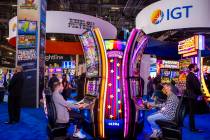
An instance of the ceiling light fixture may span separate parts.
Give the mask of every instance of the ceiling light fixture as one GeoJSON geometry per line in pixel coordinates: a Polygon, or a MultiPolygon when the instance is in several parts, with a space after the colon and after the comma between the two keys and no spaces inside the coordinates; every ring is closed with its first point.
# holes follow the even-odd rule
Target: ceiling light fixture
{"type": "Polygon", "coordinates": [[[117,7],[111,7],[112,10],[119,10],[121,8],[117,7]]]}
{"type": "Polygon", "coordinates": [[[55,41],[57,39],[55,37],[51,37],[50,39],[51,41],[55,41]]]}

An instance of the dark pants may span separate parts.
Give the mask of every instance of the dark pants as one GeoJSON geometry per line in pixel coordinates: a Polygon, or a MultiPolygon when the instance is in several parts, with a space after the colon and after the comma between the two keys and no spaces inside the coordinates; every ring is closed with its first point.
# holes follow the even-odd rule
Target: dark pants
{"type": "Polygon", "coordinates": [[[4,98],[5,91],[0,91],[0,103],[2,103],[4,98]]]}
{"type": "Polygon", "coordinates": [[[196,100],[192,98],[187,99],[190,101],[188,101],[189,103],[189,123],[190,129],[195,129],[195,118],[194,117],[195,113],[195,109],[196,105],[195,107],[196,101],[196,100]]]}
{"type": "Polygon", "coordinates": [[[20,98],[21,100],[20,96],[15,96],[9,95],[8,98],[8,106],[9,120],[11,122],[15,122],[13,121],[18,122],[19,122],[20,118],[20,107],[21,109],[20,102],[20,98]]]}
{"type": "Polygon", "coordinates": [[[70,113],[70,118],[73,118],[76,122],[73,123],[76,125],[77,125],[77,129],[81,129],[82,127],[83,120],[83,116],[81,115],[82,114],[76,111],[72,110],[68,113],[70,113]]]}

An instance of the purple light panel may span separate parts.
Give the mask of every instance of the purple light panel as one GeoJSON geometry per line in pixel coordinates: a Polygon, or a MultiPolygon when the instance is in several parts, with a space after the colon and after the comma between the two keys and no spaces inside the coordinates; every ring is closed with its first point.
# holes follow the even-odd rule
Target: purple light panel
{"type": "Polygon", "coordinates": [[[129,127],[130,115],[130,108],[129,97],[128,84],[127,79],[128,73],[127,69],[128,65],[129,52],[134,39],[138,30],[137,29],[133,29],[128,40],[127,45],[125,49],[124,54],[122,66],[122,79],[123,89],[124,105],[124,137],[126,138],[128,134],[129,127]]]}

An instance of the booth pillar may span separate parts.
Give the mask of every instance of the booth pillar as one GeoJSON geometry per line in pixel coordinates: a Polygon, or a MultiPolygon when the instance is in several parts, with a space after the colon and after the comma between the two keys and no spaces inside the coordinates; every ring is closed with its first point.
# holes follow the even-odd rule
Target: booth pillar
{"type": "Polygon", "coordinates": [[[17,34],[16,43],[16,65],[22,65],[24,72],[24,77],[22,95],[22,106],[31,107],[39,107],[39,102],[40,96],[44,87],[44,71],[45,63],[46,29],[46,9],[47,5],[46,0],[36,0],[32,1],[18,0],[17,15],[17,34]]]}

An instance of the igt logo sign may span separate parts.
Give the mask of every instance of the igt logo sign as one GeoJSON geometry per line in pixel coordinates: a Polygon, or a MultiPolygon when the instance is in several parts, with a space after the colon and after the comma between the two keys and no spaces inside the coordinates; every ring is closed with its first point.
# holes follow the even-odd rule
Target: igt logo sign
{"type": "Polygon", "coordinates": [[[188,6],[176,7],[172,9],[167,9],[166,11],[162,11],[161,9],[154,10],[152,13],[150,19],[151,17],[151,22],[154,24],[158,24],[162,22],[164,20],[162,19],[167,20],[169,20],[167,21],[174,19],[187,18],[190,16],[190,9],[194,7],[191,5],[188,6]]]}

